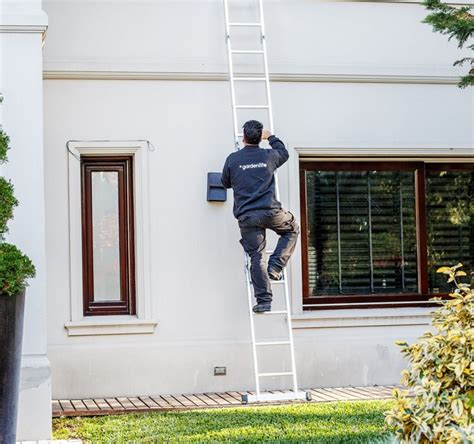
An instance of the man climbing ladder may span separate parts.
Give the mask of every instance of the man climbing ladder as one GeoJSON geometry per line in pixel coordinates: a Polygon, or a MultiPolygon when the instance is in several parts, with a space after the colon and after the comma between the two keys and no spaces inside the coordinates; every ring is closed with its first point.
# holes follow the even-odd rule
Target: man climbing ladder
{"type": "Polygon", "coordinates": [[[232,188],[234,193],[234,215],[238,221],[242,238],[241,243],[245,251],[250,256],[252,282],[257,303],[253,308],[254,313],[263,313],[271,310],[272,294],[270,279],[278,281],[283,278],[283,270],[294,251],[299,231],[299,227],[291,213],[283,209],[276,196],[274,171],[288,160],[289,155],[282,141],[268,131],[264,131],[261,123],[255,120],[250,120],[243,125],[243,140],[244,148],[230,154],[226,160],[222,175],[222,184],[227,188],[232,188]],[[280,237],[274,251],[267,262],[266,255],[266,229],[270,229],[276,232],[280,237]],[[263,149],[258,146],[262,139],[268,139],[272,149],[263,149]]]}
{"type": "MultiPolygon", "coordinates": [[[[272,134],[274,130],[263,9],[263,0],[255,0],[252,5],[258,7],[258,12],[252,16],[258,17],[258,21],[244,22],[230,21],[228,0],[224,0],[224,11],[234,136],[235,152],[228,157],[223,169],[222,182],[224,186],[234,190],[234,213],[239,221],[242,237],[241,242],[245,251],[245,273],[248,301],[251,338],[255,383],[255,393],[242,396],[242,403],[291,400],[311,400],[311,394],[298,389],[289,292],[288,283],[284,269],[294,250],[298,235],[299,229],[292,214],[282,209],[279,200],[277,168],[286,162],[289,155],[282,141],[272,134]],[[255,329],[255,317],[262,321],[268,315],[286,321],[288,336],[287,340],[261,341],[256,338],[255,329]],[[291,368],[286,365],[276,371],[260,371],[264,366],[258,359],[258,350],[275,347],[284,353],[288,349],[291,368]],[[265,85],[267,103],[243,104],[237,103],[236,84],[249,83],[256,88],[265,85]],[[240,29],[248,34],[252,30],[259,29],[261,49],[232,48],[231,30],[240,29]],[[255,76],[234,71],[234,55],[249,57],[261,57],[263,61],[263,71],[255,76]],[[292,392],[261,392],[261,378],[292,378],[292,392]],[[259,121],[252,120],[245,123],[241,133],[238,112],[245,109],[253,109],[266,112],[270,131],[263,131],[263,126],[259,121]],[[265,235],[267,227],[280,235],[276,248],[266,265],[265,235]],[[284,309],[271,311],[272,293],[271,280],[283,288],[284,309]],[[258,147],[262,138],[267,139],[271,146],[269,150],[258,147]],[[258,303],[252,309],[252,285],[258,303]],[[244,148],[240,149],[242,139],[244,148]]],[[[240,8],[242,2],[235,0],[234,7],[240,8]]]]}

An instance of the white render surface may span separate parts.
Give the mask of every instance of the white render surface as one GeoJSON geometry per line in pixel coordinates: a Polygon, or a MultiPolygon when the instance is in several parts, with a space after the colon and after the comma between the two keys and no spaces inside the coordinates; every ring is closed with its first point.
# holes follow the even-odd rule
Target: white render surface
{"type": "MultiPolygon", "coordinates": [[[[206,177],[208,171],[220,171],[226,156],[232,151],[232,121],[225,48],[222,1],[44,1],[50,24],[44,55],[45,174],[48,319],[48,355],[51,362],[53,397],[57,399],[253,389],[253,377],[245,284],[238,228],[232,214],[232,192],[225,204],[206,202],[206,177]],[[66,150],[66,141],[71,140],[150,140],[157,149],[148,153],[150,249],[150,319],[157,327],[132,331],[106,319],[86,320],[91,324],[81,328],[81,320],[72,319],[71,293],[81,293],[77,285],[71,290],[70,257],[70,225],[68,163],[75,161],[66,150]],[[227,366],[227,376],[213,376],[214,366],[227,366]]],[[[298,155],[341,152],[369,157],[417,154],[421,158],[473,158],[473,90],[458,90],[455,78],[463,71],[450,66],[460,54],[455,45],[419,22],[426,14],[419,4],[387,2],[324,2],[295,0],[291,2],[265,1],[269,61],[272,85],[276,132],[287,144],[292,158],[280,173],[282,202],[299,220],[298,155]]],[[[297,365],[300,387],[395,384],[406,364],[394,342],[399,339],[413,341],[429,327],[428,308],[336,310],[303,313],[301,299],[301,250],[297,249],[289,271],[295,317],[294,330],[297,365]]],[[[277,319],[262,319],[263,339],[280,339],[277,319]]],[[[276,371],[280,356],[272,348],[265,365],[276,371]]],[[[286,388],[291,381],[268,380],[268,388],[286,388]]],[[[251,72],[257,69],[254,63],[239,65],[251,72]]],[[[147,299],[138,293],[138,304],[147,299]]],[[[241,99],[253,97],[248,90],[241,99]]]]}
{"type": "Polygon", "coordinates": [[[51,384],[50,365],[47,355],[47,321],[45,217],[43,130],[42,39],[47,23],[46,15],[41,11],[41,1],[34,0],[20,2],[0,1],[0,91],[4,97],[1,124],[10,137],[9,163],[1,167],[2,174],[11,179],[15,188],[15,195],[21,204],[15,210],[7,241],[15,244],[31,258],[36,267],[37,275],[32,281],[26,292],[23,345],[17,436],[18,440],[51,439],[51,384]]]}

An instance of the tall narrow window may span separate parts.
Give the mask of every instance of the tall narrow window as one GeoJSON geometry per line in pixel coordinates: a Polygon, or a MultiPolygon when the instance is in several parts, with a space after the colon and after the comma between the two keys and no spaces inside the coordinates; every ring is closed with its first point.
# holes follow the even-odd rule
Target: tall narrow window
{"type": "Polygon", "coordinates": [[[133,156],[81,156],[82,202],[83,266],[83,299],[84,315],[135,314],[134,230],[133,199],[133,156]]]}

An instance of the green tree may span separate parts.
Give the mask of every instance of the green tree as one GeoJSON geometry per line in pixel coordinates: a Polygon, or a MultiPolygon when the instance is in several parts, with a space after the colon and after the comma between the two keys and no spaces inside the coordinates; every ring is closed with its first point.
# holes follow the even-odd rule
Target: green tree
{"type": "MultiPolygon", "coordinates": [[[[474,32],[474,17],[471,6],[453,6],[443,3],[439,0],[424,0],[424,4],[429,11],[432,11],[422,22],[432,25],[435,32],[438,32],[449,36],[449,41],[453,38],[457,40],[459,49],[464,48],[465,44],[470,42],[474,32]]],[[[470,65],[470,70],[467,76],[462,77],[459,86],[463,88],[474,84],[474,57],[465,57],[454,62],[454,66],[470,65]]],[[[470,43],[467,47],[470,51],[474,50],[474,44],[470,43]]]]}
{"type": "MultiPolygon", "coordinates": [[[[25,255],[15,246],[8,243],[4,242],[4,236],[8,230],[7,223],[13,216],[13,210],[19,204],[13,193],[14,189],[13,185],[10,181],[0,175],[0,295],[12,296],[24,289],[28,278],[34,277],[35,273],[35,268],[30,259],[25,255]]],[[[0,165],[7,162],[7,153],[9,149],[9,137],[0,126],[0,165]]],[[[0,104],[3,99],[0,95],[0,104]]]]}

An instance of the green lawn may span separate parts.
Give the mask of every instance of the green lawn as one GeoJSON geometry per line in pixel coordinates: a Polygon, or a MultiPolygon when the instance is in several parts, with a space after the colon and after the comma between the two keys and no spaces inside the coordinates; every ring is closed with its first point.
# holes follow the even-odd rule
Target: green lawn
{"type": "Polygon", "coordinates": [[[140,414],[132,414],[96,417],[57,418],[53,420],[54,439],[63,439],[82,438],[85,442],[100,443],[113,443],[136,442],[144,443],[159,442],[302,442],[329,443],[359,443],[382,442],[390,435],[384,423],[384,412],[390,407],[391,401],[360,401],[353,402],[315,403],[273,406],[246,407],[140,414]]]}

